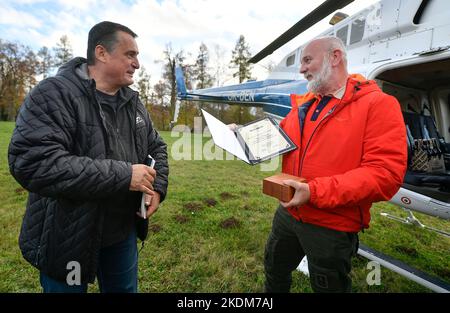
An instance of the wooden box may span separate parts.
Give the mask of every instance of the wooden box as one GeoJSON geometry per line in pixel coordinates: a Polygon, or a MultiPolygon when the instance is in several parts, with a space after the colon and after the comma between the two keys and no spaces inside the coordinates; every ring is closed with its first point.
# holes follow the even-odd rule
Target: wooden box
{"type": "Polygon", "coordinates": [[[283,184],[283,181],[288,179],[295,180],[301,182],[306,182],[306,179],[296,176],[295,176],[282,173],[268,177],[263,180],[263,193],[270,196],[274,197],[284,202],[289,202],[292,198],[295,192],[295,190],[293,187],[283,184]]]}

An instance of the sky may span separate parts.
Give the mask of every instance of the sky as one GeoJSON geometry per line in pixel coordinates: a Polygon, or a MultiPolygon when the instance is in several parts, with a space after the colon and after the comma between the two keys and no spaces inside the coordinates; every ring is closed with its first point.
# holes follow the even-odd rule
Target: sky
{"type": "MultiPolygon", "coordinates": [[[[194,62],[202,42],[208,46],[211,65],[215,64],[218,58],[227,69],[234,48],[240,35],[244,35],[250,47],[250,53],[254,55],[324,1],[318,0],[157,0],[0,0],[0,39],[21,43],[36,51],[43,46],[54,47],[62,35],[67,35],[72,46],[74,55],[86,57],[87,35],[91,27],[101,21],[108,20],[126,25],[138,35],[136,39],[140,52],[139,56],[140,62],[151,76],[152,84],[156,83],[161,78],[162,64],[154,61],[162,60],[166,45],[170,43],[175,53],[183,49],[189,61],[194,62]]],[[[266,69],[268,64],[277,64],[283,57],[306,41],[326,30],[331,15],[291,41],[272,54],[253,66],[252,75],[254,79],[264,79],[268,74],[266,69]]],[[[378,1],[376,0],[357,0],[340,11],[351,15],[378,1]]],[[[223,75],[220,83],[226,85],[234,83],[229,71],[223,75]]]]}

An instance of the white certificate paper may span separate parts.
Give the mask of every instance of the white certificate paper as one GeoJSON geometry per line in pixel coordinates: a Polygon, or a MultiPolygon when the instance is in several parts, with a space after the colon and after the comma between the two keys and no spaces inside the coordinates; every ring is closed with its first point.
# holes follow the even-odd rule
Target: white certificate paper
{"type": "Polygon", "coordinates": [[[215,144],[249,164],[256,164],[295,149],[296,147],[290,139],[276,123],[268,117],[245,125],[238,128],[234,131],[206,111],[202,110],[203,115],[205,119],[215,144]]]}
{"type": "Polygon", "coordinates": [[[255,159],[264,159],[271,155],[277,154],[278,152],[290,147],[290,144],[284,136],[280,132],[276,126],[268,119],[263,119],[246,126],[236,129],[247,146],[251,156],[255,159]]]}
{"type": "Polygon", "coordinates": [[[226,125],[207,112],[202,109],[202,112],[211,134],[214,142],[216,145],[234,155],[245,162],[250,163],[236,136],[234,131],[233,131],[226,125]]]}

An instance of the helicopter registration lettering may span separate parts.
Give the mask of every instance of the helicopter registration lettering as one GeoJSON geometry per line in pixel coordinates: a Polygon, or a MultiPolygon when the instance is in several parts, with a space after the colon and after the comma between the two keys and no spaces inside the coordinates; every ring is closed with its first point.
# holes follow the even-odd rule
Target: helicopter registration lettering
{"type": "Polygon", "coordinates": [[[246,91],[244,90],[237,93],[238,94],[233,94],[228,96],[228,100],[233,101],[252,102],[256,101],[254,99],[255,92],[253,91],[246,91]]]}

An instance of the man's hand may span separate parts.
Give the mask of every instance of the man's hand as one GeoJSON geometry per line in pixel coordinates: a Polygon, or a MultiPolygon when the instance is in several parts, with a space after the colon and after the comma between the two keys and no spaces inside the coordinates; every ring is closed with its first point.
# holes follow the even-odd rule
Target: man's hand
{"type": "Polygon", "coordinates": [[[306,203],[310,200],[310,193],[309,186],[307,183],[303,183],[292,180],[284,180],[283,182],[284,184],[295,188],[295,193],[292,199],[288,202],[284,202],[280,201],[281,205],[286,208],[298,206],[300,206],[306,203]]]}
{"type": "Polygon", "coordinates": [[[132,176],[129,189],[131,191],[139,191],[151,195],[153,194],[152,189],[153,191],[153,183],[156,175],[156,171],[150,167],[142,164],[133,164],[132,167],[132,176]]]}
{"type": "Polygon", "coordinates": [[[159,206],[160,202],[160,195],[159,193],[154,191],[152,196],[145,194],[145,203],[146,207],[148,202],[149,204],[146,214],[147,218],[150,218],[157,210],[159,206]]]}

